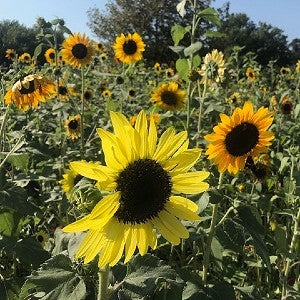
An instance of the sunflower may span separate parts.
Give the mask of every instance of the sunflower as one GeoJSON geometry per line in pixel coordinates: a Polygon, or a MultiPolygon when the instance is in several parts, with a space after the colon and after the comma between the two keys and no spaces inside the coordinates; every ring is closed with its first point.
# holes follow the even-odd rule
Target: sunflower
{"type": "Polygon", "coordinates": [[[46,59],[47,62],[51,65],[55,65],[56,61],[55,63],[55,49],[51,48],[47,49],[47,50],[44,55],[46,59]]]}
{"type": "Polygon", "coordinates": [[[126,37],[123,33],[121,35],[117,37],[115,43],[113,47],[114,49],[116,58],[118,59],[122,62],[127,64],[131,64],[136,62],[142,59],[142,53],[145,49],[145,45],[141,37],[138,33],[130,34],[129,33],[126,37]]]}
{"type": "Polygon", "coordinates": [[[95,49],[99,52],[100,52],[104,50],[104,46],[103,43],[99,42],[98,42],[96,43],[95,44],[95,49]]]}
{"type": "Polygon", "coordinates": [[[215,49],[210,53],[206,54],[203,60],[203,63],[199,72],[203,77],[203,81],[207,80],[210,81],[214,80],[212,81],[220,82],[224,76],[225,66],[224,56],[222,52],[215,49]]]}
{"type": "Polygon", "coordinates": [[[108,59],[108,55],[106,53],[102,53],[100,56],[101,61],[106,61],[108,59]]]}
{"type": "Polygon", "coordinates": [[[158,74],[162,73],[161,72],[161,67],[159,63],[157,61],[154,65],[155,72],[158,74]]]}
{"type": "Polygon", "coordinates": [[[64,191],[66,194],[67,199],[71,200],[72,196],[72,190],[74,187],[83,177],[76,172],[70,164],[70,168],[65,170],[65,174],[63,175],[63,179],[58,182],[62,185],[63,192],[64,191]]]}
{"type": "Polygon", "coordinates": [[[83,97],[85,101],[88,101],[92,99],[93,98],[93,94],[92,90],[88,89],[87,88],[84,92],[83,97]]]}
{"type": "Polygon", "coordinates": [[[209,173],[204,171],[188,172],[198,159],[202,149],[188,149],[187,131],[176,134],[173,128],[166,130],[158,141],[156,127],[152,118],[148,127],[145,114],[142,110],[138,116],[133,128],[123,114],[111,111],[111,119],[115,134],[102,129],[97,130],[102,142],[102,146],[107,166],[84,161],[71,162],[74,170],[83,176],[97,181],[96,186],[100,189],[109,192],[94,208],[90,214],[75,222],[63,228],[63,232],[77,232],[89,230],[76,254],[76,258],[85,257],[84,263],[88,263],[100,252],[98,266],[102,267],[108,264],[112,266],[119,262],[125,247],[125,263],[129,261],[137,248],[142,256],[146,253],[149,246],[154,250],[157,245],[156,228],[165,239],[175,245],[179,244],[181,238],[188,238],[190,232],[181,224],[180,219],[198,221],[199,217],[196,213],[198,206],[193,202],[182,196],[174,196],[172,193],[197,194],[207,190],[209,185],[202,181],[208,177],[209,173]]]}
{"type": "Polygon", "coordinates": [[[66,86],[61,83],[60,83],[57,89],[58,96],[59,100],[69,100],[69,92],[67,86],[66,86]]]}
{"type": "Polygon", "coordinates": [[[174,69],[170,68],[167,68],[165,72],[166,77],[169,78],[173,77],[174,75],[174,69]]]}
{"type": "Polygon", "coordinates": [[[242,100],[241,101],[241,97],[240,93],[236,92],[234,92],[228,99],[227,97],[227,101],[232,104],[237,104],[241,102],[242,100]]]}
{"type": "Polygon", "coordinates": [[[246,71],[246,75],[248,80],[250,81],[254,81],[255,79],[255,73],[254,69],[253,69],[249,67],[248,67],[246,71]]]}
{"type": "Polygon", "coordinates": [[[49,239],[49,235],[43,230],[39,230],[41,231],[37,232],[35,236],[37,241],[41,244],[42,247],[44,247],[46,243],[49,239]]]}
{"type": "Polygon", "coordinates": [[[69,36],[63,43],[63,48],[61,51],[63,56],[63,60],[64,60],[72,66],[76,68],[79,68],[85,66],[90,63],[94,54],[94,48],[88,37],[79,33],[75,33],[75,34],[69,36]]]}
{"type": "Polygon", "coordinates": [[[168,83],[170,84],[164,83],[153,92],[151,96],[151,100],[152,102],[166,110],[171,110],[180,109],[184,106],[184,102],[188,99],[185,96],[185,91],[178,88],[178,84],[174,82],[173,82],[168,83]]]}
{"type": "Polygon", "coordinates": [[[251,102],[247,101],[242,108],[236,108],[231,117],[220,113],[221,123],[214,127],[214,133],[206,135],[205,139],[210,142],[206,153],[213,162],[218,165],[219,172],[224,172],[226,169],[230,172],[235,174],[240,170],[244,169],[247,157],[256,157],[259,153],[266,152],[267,148],[271,143],[270,142],[274,137],[274,133],[267,131],[273,120],[267,108],[261,107],[255,114],[251,102]]]}
{"type": "Polygon", "coordinates": [[[25,53],[22,54],[19,58],[19,60],[25,63],[29,64],[33,61],[30,59],[32,59],[30,54],[25,52],[25,53]]]}
{"type": "Polygon", "coordinates": [[[111,91],[107,89],[105,89],[102,93],[102,95],[106,98],[110,98],[111,94],[111,91]]]}
{"type": "Polygon", "coordinates": [[[23,108],[26,112],[31,106],[37,108],[39,102],[45,102],[45,98],[50,98],[55,95],[56,91],[55,90],[55,84],[51,80],[47,78],[37,74],[32,74],[34,75],[29,75],[23,78],[18,80],[13,86],[6,94],[4,98],[6,104],[11,104],[9,103],[14,102],[18,109],[23,108]]]}
{"type": "Polygon", "coordinates": [[[132,98],[133,97],[135,97],[136,93],[136,91],[132,88],[131,87],[128,91],[128,96],[132,98]]]}
{"type": "Polygon", "coordinates": [[[74,116],[72,116],[68,117],[68,118],[65,122],[65,127],[67,131],[67,135],[71,137],[72,140],[76,139],[80,137],[81,127],[80,120],[80,116],[78,115],[74,116]]]}
{"type": "Polygon", "coordinates": [[[291,114],[291,113],[293,110],[293,103],[289,97],[288,96],[284,96],[282,99],[281,104],[281,112],[286,115],[291,114]]]}
{"type": "Polygon", "coordinates": [[[17,55],[15,50],[13,49],[7,49],[6,51],[6,55],[5,57],[13,61],[17,59],[17,55]]]}
{"type": "Polygon", "coordinates": [[[282,67],[280,70],[281,75],[286,75],[291,73],[291,69],[286,67],[282,67]]]}
{"type": "Polygon", "coordinates": [[[277,100],[275,96],[273,95],[271,98],[271,102],[274,113],[276,113],[277,109],[277,100]]]}

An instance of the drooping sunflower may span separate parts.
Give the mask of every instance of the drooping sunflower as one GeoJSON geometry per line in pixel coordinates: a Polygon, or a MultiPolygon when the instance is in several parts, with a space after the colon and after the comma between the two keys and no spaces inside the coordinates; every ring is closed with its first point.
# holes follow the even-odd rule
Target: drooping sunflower
{"type": "Polygon", "coordinates": [[[94,48],[88,37],[79,33],[73,33],[75,34],[69,36],[68,38],[64,40],[63,44],[63,48],[61,51],[63,56],[63,60],[64,60],[72,66],[76,68],[80,68],[90,63],[94,54],[94,48]]]}
{"type": "Polygon", "coordinates": [[[186,95],[184,90],[180,90],[177,83],[175,82],[172,82],[168,83],[164,83],[153,92],[151,96],[151,101],[155,104],[161,107],[166,110],[170,110],[181,109],[184,105],[185,101],[187,100],[186,95]]]}
{"type": "Polygon", "coordinates": [[[5,57],[13,61],[15,61],[17,59],[17,55],[15,50],[13,49],[7,49],[6,51],[6,55],[5,57]]]}
{"type": "Polygon", "coordinates": [[[269,113],[267,108],[262,107],[256,112],[253,111],[253,107],[251,102],[247,101],[242,108],[236,108],[230,117],[224,114],[220,114],[221,123],[214,127],[214,133],[206,135],[205,139],[210,142],[206,153],[213,162],[218,165],[219,172],[223,172],[227,169],[231,173],[236,174],[239,170],[243,170],[245,166],[246,160],[249,156],[254,157],[261,153],[266,152],[267,148],[271,143],[270,141],[274,138],[274,133],[267,131],[273,121],[272,113],[269,113]]]}
{"type": "Polygon", "coordinates": [[[248,80],[252,82],[253,81],[255,80],[255,72],[253,68],[248,67],[246,71],[246,75],[248,80]]]}
{"type": "Polygon", "coordinates": [[[19,60],[25,63],[30,64],[32,61],[31,55],[30,54],[25,52],[24,54],[23,52],[23,54],[19,56],[19,60]]]}
{"type": "Polygon", "coordinates": [[[108,264],[112,266],[119,262],[125,247],[125,263],[130,260],[136,249],[143,255],[147,252],[149,246],[154,250],[157,245],[156,228],[163,237],[174,245],[179,244],[181,238],[188,238],[190,232],[181,224],[180,219],[195,221],[200,220],[196,212],[198,207],[195,203],[180,195],[174,196],[173,193],[184,194],[197,194],[207,190],[208,184],[202,181],[209,176],[208,172],[200,171],[188,172],[198,159],[201,153],[201,149],[188,149],[187,131],[176,134],[174,129],[170,128],[164,132],[159,140],[153,118],[148,128],[145,112],[141,111],[138,116],[133,128],[122,113],[111,112],[111,119],[114,129],[114,134],[102,129],[97,130],[102,142],[102,147],[105,157],[106,166],[84,161],[71,162],[73,169],[83,176],[97,181],[96,186],[100,189],[110,192],[94,208],[90,214],[75,222],[63,228],[63,232],[78,232],[88,230],[87,234],[76,253],[77,258],[84,257],[84,263],[88,263],[100,252],[98,266],[102,267],[108,264]]]}
{"type": "Polygon", "coordinates": [[[55,87],[55,83],[51,81],[51,80],[47,78],[37,74],[32,74],[34,75],[29,75],[23,78],[18,80],[13,86],[6,94],[4,98],[6,104],[10,104],[12,101],[16,105],[18,109],[23,108],[26,112],[31,106],[37,109],[39,102],[45,102],[46,99],[54,96],[56,92],[55,87]]]}
{"type": "Polygon", "coordinates": [[[74,116],[70,116],[65,122],[65,127],[67,131],[67,135],[70,136],[72,140],[76,139],[80,137],[81,129],[80,119],[80,115],[76,115],[74,116]]]}
{"type": "Polygon", "coordinates": [[[222,52],[215,49],[210,53],[206,54],[203,60],[203,63],[199,72],[203,77],[203,83],[206,79],[209,82],[213,81],[220,82],[224,76],[225,66],[224,56],[222,52]]]}
{"type": "Polygon", "coordinates": [[[141,37],[138,33],[130,34],[129,33],[126,37],[123,33],[121,35],[117,37],[114,45],[113,46],[115,53],[116,58],[120,60],[122,62],[127,64],[131,64],[136,62],[142,59],[142,53],[145,49],[145,45],[141,37]]]}
{"type": "Polygon", "coordinates": [[[47,49],[47,50],[44,55],[46,59],[47,62],[51,65],[55,65],[55,49],[51,48],[47,49]]]}
{"type": "Polygon", "coordinates": [[[70,200],[72,196],[72,190],[77,183],[82,179],[82,176],[75,171],[71,165],[70,164],[70,168],[65,170],[65,174],[63,175],[63,179],[58,182],[62,185],[63,192],[64,191],[66,194],[66,198],[70,200]]]}

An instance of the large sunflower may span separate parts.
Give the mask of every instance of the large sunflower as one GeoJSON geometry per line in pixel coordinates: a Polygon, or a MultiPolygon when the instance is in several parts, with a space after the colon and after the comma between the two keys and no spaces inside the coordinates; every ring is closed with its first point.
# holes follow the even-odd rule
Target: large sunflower
{"type": "Polygon", "coordinates": [[[79,33],[75,33],[75,34],[69,36],[63,43],[63,48],[61,51],[63,56],[63,60],[64,60],[72,66],[75,67],[79,68],[86,65],[90,63],[94,54],[94,48],[88,37],[79,33]]]}
{"type": "Polygon", "coordinates": [[[55,65],[56,61],[55,60],[55,49],[51,48],[47,49],[47,50],[44,55],[46,59],[47,62],[51,65],[55,65]]]}
{"type": "Polygon", "coordinates": [[[125,247],[125,263],[131,258],[137,246],[141,256],[146,253],[149,246],[155,250],[157,243],[156,228],[164,238],[173,244],[179,244],[181,238],[188,238],[189,233],[179,220],[200,220],[196,213],[198,206],[193,202],[182,196],[174,196],[172,193],[197,194],[207,190],[208,184],[202,181],[210,175],[205,171],[188,172],[198,159],[201,153],[201,149],[188,149],[187,132],[181,132],[176,135],[173,127],[166,130],[158,141],[156,126],[152,118],[148,127],[145,113],[141,110],[133,128],[123,114],[111,111],[111,119],[114,129],[114,134],[102,129],[97,130],[102,142],[102,147],[105,157],[106,166],[84,161],[79,161],[70,163],[74,170],[83,176],[97,181],[96,186],[100,189],[109,192],[94,208],[90,214],[79,220],[63,228],[63,232],[77,232],[89,230],[77,252],[76,257],[85,257],[84,263],[90,262],[99,252],[100,254],[98,265],[102,267],[108,264],[112,267],[119,261],[125,247]]]}
{"type": "Polygon", "coordinates": [[[16,51],[13,49],[7,49],[6,51],[6,55],[5,57],[13,61],[16,60],[17,56],[16,51]]]}
{"type": "Polygon", "coordinates": [[[130,34],[129,33],[126,37],[123,33],[121,35],[117,37],[115,43],[113,47],[114,49],[116,58],[120,60],[120,61],[124,63],[131,64],[136,62],[142,59],[142,53],[145,49],[145,45],[141,37],[138,33],[130,34]]]}
{"type": "Polygon", "coordinates": [[[55,90],[55,84],[51,80],[47,78],[37,74],[32,74],[34,75],[29,75],[17,81],[13,86],[6,94],[4,98],[6,104],[11,104],[9,103],[14,102],[19,109],[23,108],[26,112],[31,106],[37,108],[39,102],[45,102],[45,98],[50,98],[55,95],[56,91],[55,90]]]}
{"type": "Polygon", "coordinates": [[[244,104],[243,108],[236,108],[231,117],[220,113],[221,123],[214,127],[214,133],[206,135],[205,137],[210,143],[206,152],[208,158],[218,165],[219,172],[224,172],[226,169],[230,172],[235,174],[240,170],[244,169],[246,159],[250,156],[255,157],[260,153],[265,152],[270,144],[270,142],[274,137],[274,133],[267,131],[273,120],[267,108],[262,107],[254,114],[252,103],[248,101],[244,104]]]}
{"type": "Polygon", "coordinates": [[[81,129],[80,119],[80,115],[76,115],[74,116],[70,116],[65,122],[65,127],[67,131],[67,135],[70,136],[72,140],[76,139],[80,137],[81,129]]]}
{"type": "Polygon", "coordinates": [[[178,88],[178,84],[175,82],[170,82],[169,84],[165,83],[164,83],[153,92],[151,96],[151,100],[152,102],[166,110],[170,110],[181,109],[184,105],[184,104],[187,99],[185,95],[185,91],[178,88]]]}

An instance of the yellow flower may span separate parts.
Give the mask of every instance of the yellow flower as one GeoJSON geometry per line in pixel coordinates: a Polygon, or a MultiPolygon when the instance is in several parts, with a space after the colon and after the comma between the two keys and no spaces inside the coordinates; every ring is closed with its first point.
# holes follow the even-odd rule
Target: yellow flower
{"type": "Polygon", "coordinates": [[[203,63],[199,72],[203,77],[202,83],[206,80],[210,83],[212,81],[220,82],[224,76],[225,66],[224,56],[222,52],[215,49],[210,53],[206,54],[206,55],[203,60],[203,63]]]}
{"type": "Polygon", "coordinates": [[[106,98],[110,98],[111,94],[111,91],[107,89],[105,89],[102,93],[102,95],[106,98]]]}
{"type": "MultiPolygon", "coordinates": [[[[159,115],[156,113],[152,114],[151,114],[145,118],[147,119],[147,124],[150,125],[151,118],[152,119],[153,119],[156,126],[157,126],[160,121],[159,115]]],[[[134,126],[138,116],[136,115],[137,116],[132,116],[130,119],[130,123],[133,127],[134,126]]]]}
{"type": "Polygon", "coordinates": [[[161,67],[159,63],[157,61],[154,66],[155,72],[158,74],[162,73],[161,72],[161,67]]]}
{"type": "Polygon", "coordinates": [[[46,99],[51,97],[55,95],[56,91],[55,90],[55,84],[51,80],[47,78],[37,74],[32,74],[34,75],[29,75],[17,81],[13,86],[6,94],[4,98],[6,104],[11,104],[9,103],[14,102],[18,109],[24,109],[26,112],[31,106],[37,109],[39,102],[45,102],[46,99]]]}
{"type": "Polygon", "coordinates": [[[22,54],[19,58],[19,60],[25,63],[30,64],[31,62],[31,56],[30,54],[25,52],[25,53],[22,54]]]}
{"type": "Polygon", "coordinates": [[[290,98],[289,96],[285,96],[282,98],[281,105],[281,109],[282,113],[286,115],[291,114],[291,113],[293,110],[293,103],[290,98]]]}
{"type": "Polygon", "coordinates": [[[80,68],[90,63],[94,54],[94,48],[88,37],[79,33],[75,33],[75,34],[69,36],[63,43],[63,49],[61,50],[62,54],[64,60],[72,66],[76,68],[80,68]]]}
{"type": "Polygon", "coordinates": [[[42,247],[44,247],[46,243],[49,239],[49,235],[43,230],[39,230],[41,231],[37,232],[35,236],[37,241],[41,244],[42,247]]]}
{"type": "Polygon", "coordinates": [[[242,108],[236,108],[231,117],[220,113],[221,123],[214,127],[214,133],[206,135],[204,138],[210,143],[206,152],[208,158],[218,165],[219,172],[223,172],[227,169],[231,173],[236,174],[239,170],[243,170],[245,166],[246,160],[249,156],[254,157],[258,156],[261,153],[266,152],[267,148],[271,143],[270,141],[274,138],[274,133],[267,131],[272,123],[273,119],[267,108],[261,107],[255,114],[251,102],[246,102],[242,108]]]}
{"type": "Polygon", "coordinates": [[[250,81],[254,81],[255,79],[255,73],[254,69],[253,69],[249,67],[248,67],[246,71],[246,75],[248,80],[250,81]]]}
{"type": "Polygon", "coordinates": [[[291,73],[291,69],[286,67],[282,67],[280,70],[281,75],[286,75],[291,73]]]}
{"type": "Polygon", "coordinates": [[[77,173],[70,164],[70,168],[65,170],[65,174],[63,175],[63,179],[58,182],[62,185],[63,192],[64,191],[66,194],[67,199],[71,200],[72,196],[72,191],[75,185],[81,180],[82,176],[77,173]]]}
{"type": "Polygon", "coordinates": [[[6,51],[6,55],[5,57],[13,61],[17,59],[17,55],[15,50],[13,49],[7,49],[6,51]]]}
{"type": "Polygon", "coordinates": [[[48,50],[47,48],[47,52],[46,50],[44,57],[45,55],[46,60],[49,64],[53,66],[54,64],[55,66],[55,49],[51,48],[49,48],[48,50]]]}
{"type": "Polygon", "coordinates": [[[174,69],[170,68],[167,68],[165,72],[167,78],[170,78],[174,76],[174,69]]]}
{"type": "Polygon", "coordinates": [[[145,113],[141,110],[133,128],[122,113],[111,112],[111,117],[114,133],[101,129],[97,130],[102,142],[102,147],[105,158],[106,166],[94,162],[76,161],[71,163],[74,170],[83,176],[97,181],[96,187],[109,193],[96,205],[90,214],[62,229],[66,232],[78,232],[88,230],[87,234],[76,253],[77,258],[84,257],[84,263],[90,262],[100,252],[98,266],[102,267],[108,264],[112,267],[119,261],[125,248],[125,263],[129,261],[138,247],[140,255],[146,254],[149,246],[154,250],[157,245],[156,229],[169,242],[176,245],[180,243],[180,238],[188,238],[189,233],[180,220],[198,221],[199,217],[196,213],[199,207],[184,196],[190,194],[198,194],[208,189],[209,185],[202,181],[209,176],[208,172],[200,171],[188,172],[197,161],[201,153],[201,149],[188,149],[187,131],[176,134],[174,129],[170,128],[163,133],[159,140],[153,118],[148,127],[145,113]],[[183,194],[183,196],[172,194],[183,194]]]}
{"type": "Polygon", "coordinates": [[[242,100],[241,101],[241,97],[240,93],[236,92],[234,93],[228,98],[227,99],[228,102],[233,104],[237,104],[241,102],[242,100]]]}
{"type": "Polygon", "coordinates": [[[145,45],[140,35],[136,33],[132,34],[128,34],[126,37],[123,33],[118,37],[117,36],[115,43],[113,47],[114,49],[116,58],[118,59],[122,62],[127,64],[131,64],[136,62],[142,59],[142,53],[145,49],[145,45]]]}
{"type": "Polygon", "coordinates": [[[181,109],[184,105],[184,104],[187,99],[185,96],[185,91],[178,88],[178,84],[174,82],[169,82],[171,83],[164,83],[153,92],[151,96],[151,101],[155,104],[161,107],[166,110],[170,110],[181,109]]]}
{"type": "Polygon", "coordinates": [[[71,137],[72,140],[76,139],[80,137],[81,130],[80,117],[79,115],[75,115],[77,116],[72,116],[68,117],[68,118],[65,122],[65,127],[67,131],[67,135],[71,137]]]}

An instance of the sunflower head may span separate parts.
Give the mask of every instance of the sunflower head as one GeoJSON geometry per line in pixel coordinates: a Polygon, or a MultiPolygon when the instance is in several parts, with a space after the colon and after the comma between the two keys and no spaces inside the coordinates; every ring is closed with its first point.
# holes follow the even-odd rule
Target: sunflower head
{"type": "Polygon", "coordinates": [[[107,60],[108,59],[108,55],[106,53],[102,53],[100,56],[101,61],[103,61],[103,62],[107,60]]]}
{"type": "Polygon", "coordinates": [[[246,71],[246,75],[248,80],[252,82],[253,81],[255,80],[255,72],[253,68],[248,67],[246,71]]]}
{"type": "Polygon", "coordinates": [[[34,75],[29,75],[24,77],[16,82],[13,86],[6,94],[4,97],[6,104],[14,103],[19,109],[21,108],[26,111],[31,107],[37,108],[40,101],[41,102],[45,102],[46,99],[54,96],[56,92],[55,89],[55,84],[51,80],[47,78],[37,74],[32,74],[34,75]]]}
{"type": "Polygon", "coordinates": [[[154,65],[155,72],[158,74],[162,73],[161,72],[161,67],[159,63],[157,61],[154,65]]]}
{"type": "Polygon", "coordinates": [[[240,93],[236,92],[234,92],[228,99],[227,97],[227,101],[232,104],[235,105],[241,103],[242,99],[241,101],[241,97],[240,93]]]}
{"type": "Polygon", "coordinates": [[[25,64],[30,64],[32,60],[31,56],[30,54],[25,52],[25,54],[24,52],[21,56],[20,54],[19,60],[22,62],[27,63],[25,64]]]}
{"type": "Polygon", "coordinates": [[[73,141],[78,138],[80,137],[81,130],[80,117],[81,116],[77,115],[75,116],[71,116],[67,119],[65,123],[65,127],[67,132],[67,135],[70,136],[73,141]]]}
{"type": "Polygon", "coordinates": [[[55,65],[55,49],[51,48],[49,48],[45,53],[45,57],[47,62],[51,65],[55,65]]]}
{"type": "Polygon", "coordinates": [[[281,106],[281,112],[286,115],[292,114],[291,113],[293,110],[293,103],[291,99],[287,96],[284,96],[281,103],[280,108],[281,106]]]}
{"type": "Polygon", "coordinates": [[[166,77],[169,78],[173,77],[174,75],[174,69],[172,68],[167,68],[165,72],[166,77]]]}
{"type": "Polygon", "coordinates": [[[136,62],[142,59],[142,53],[143,53],[145,49],[145,45],[141,37],[138,33],[130,34],[129,33],[126,37],[123,33],[121,35],[117,37],[114,46],[113,46],[115,53],[116,58],[122,62],[127,64],[131,64],[136,62]]]}
{"type": "Polygon", "coordinates": [[[93,93],[91,89],[87,89],[84,91],[83,98],[84,96],[84,100],[88,101],[92,99],[93,97],[93,93]]]}
{"type": "Polygon", "coordinates": [[[41,245],[43,248],[49,239],[49,235],[43,230],[41,230],[37,232],[35,236],[37,241],[41,244],[41,245]]]}
{"type": "Polygon", "coordinates": [[[274,133],[267,131],[268,127],[272,124],[273,119],[267,108],[262,107],[256,112],[254,112],[251,102],[245,102],[243,108],[236,108],[231,117],[224,114],[220,114],[221,123],[214,127],[214,133],[206,135],[205,139],[210,142],[206,153],[213,162],[218,165],[219,172],[223,172],[227,170],[232,173],[236,174],[239,170],[243,170],[248,157],[257,157],[259,153],[266,152],[267,148],[271,143],[270,141],[274,138],[274,133]]]}
{"type": "Polygon", "coordinates": [[[110,98],[111,96],[111,91],[107,89],[105,89],[105,91],[104,89],[102,93],[103,97],[107,98],[110,98]]]}
{"type": "Polygon", "coordinates": [[[151,96],[151,101],[155,104],[161,107],[166,110],[170,110],[181,109],[184,105],[184,104],[187,99],[185,93],[185,91],[178,88],[178,84],[174,82],[169,82],[171,83],[164,83],[153,92],[151,96]]]}
{"type": "Polygon", "coordinates": [[[135,97],[136,93],[136,91],[132,88],[131,87],[128,91],[128,96],[131,97],[135,97]]]}
{"type": "Polygon", "coordinates": [[[282,75],[286,75],[291,73],[291,69],[286,67],[282,67],[280,70],[280,74],[282,75]]]}
{"type": "Polygon", "coordinates": [[[13,49],[7,49],[6,52],[6,56],[4,56],[10,60],[15,61],[17,59],[17,55],[15,50],[13,49]]]}
{"type": "Polygon", "coordinates": [[[111,112],[111,119],[114,129],[114,133],[101,129],[97,130],[102,142],[102,147],[105,158],[106,166],[93,162],[79,161],[70,163],[74,170],[83,176],[97,181],[96,186],[100,189],[110,193],[97,203],[90,214],[64,228],[64,232],[75,232],[89,230],[77,252],[75,257],[85,257],[84,263],[88,263],[100,252],[98,266],[102,267],[108,264],[112,266],[119,262],[125,247],[125,263],[131,258],[137,247],[141,255],[147,253],[148,247],[155,249],[157,245],[156,229],[160,232],[162,236],[172,244],[179,244],[181,238],[187,238],[189,234],[180,219],[195,221],[200,219],[196,212],[198,208],[196,204],[183,196],[200,193],[208,189],[208,184],[202,181],[209,176],[208,172],[200,171],[188,172],[198,160],[200,155],[201,149],[188,149],[187,131],[176,134],[173,128],[166,130],[159,140],[153,118],[152,117],[148,126],[145,113],[141,111],[137,117],[133,128],[123,114],[111,112]]]}
{"type": "Polygon", "coordinates": [[[94,54],[94,48],[88,37],[79,33],[75,33],[75,34],[69,36],[63,43],[63,49],[61,50],[62,54],[64,60],[72,66],[76,68],[80,68],[85,66],[90,63],[94,54]]]}
{"type": "Polygon", "coordinates": [[[72,191],[74,187],[83,177],[79,174],[70,166],[70,168],[65,170],[65,174],[63,175],[63,179],[58,182],[61,184],[63,190],[66,194],[67,199],[70,200],[71,200],[72,196],[72,191]]]}

